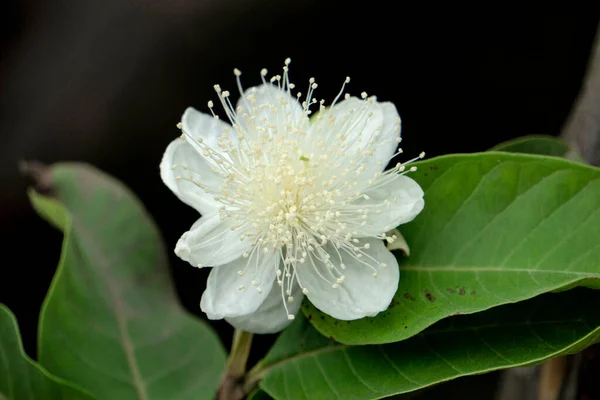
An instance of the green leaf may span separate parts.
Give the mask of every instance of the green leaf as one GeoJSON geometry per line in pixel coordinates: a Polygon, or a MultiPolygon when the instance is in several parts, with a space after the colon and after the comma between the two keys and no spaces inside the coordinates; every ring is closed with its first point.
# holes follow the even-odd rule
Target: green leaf
{"type": "Polygon", "coordinates": [[[304,318],[300,318],[283,333],[266,357],[251,374],[253,381],[261,378],[260,387],[277,400],[362,399],[377,399],[396,394],[412,391],[462,376],[484,373],[503,368],[537,364],[549,358],[574,353],[600,340],[600,292],[579,288],[571,292],[547,294],[519,304],[505,305],[486,312],[444,320],[408,340],[391,344],[379,345],[351,346],[337,343],[322,336],[304,318]]]}
{"type": "Polygon", "coordinates": [[[569,151],[569,147],[567,143],[560,139],[552,136],[538,135],[531,135],[510,140],[499,144],[493,147],[490,151],[499,151],[515,153],[535,154],[562,157],[569,151]]]}
{"type": "Polygon", "coordinates": [[[94,398],[64,381],[53,376],[28,357],[23,349],[16,319],[10,310],[0,303],[0,400],[36,400],[40,399],[49,400],[90,400],[94,398]]]}
{"type": "Polygon", "coordinates": [[[569,147],[567,143],[561,139],[556,137],[543,135],[530,135],[504,142],[493,147],[490,151],[498,151],[516,153],[534,154],[561,157],[574,161],[585,163],[585,160],[579,154],[569,147]]]}
{"type": "Polygon", "coordinates": [[[481,154],[445,156],[418,163],[419,168],[412,176],[425,190],[425,208],[413,222],[399,227],[411,250],[410,257],[399,257],[401,271],[399,288],[389,309],[375,317],[348,322],[336,320],[325,315],[306,302],[302,307],[318,330],[342,343],[353,344],[386,343],[400,341],[416,334],[440,319],[460,313],[475,313],[503,304],[521,301],[547,292],[566,289],[579,285],[598,288],[600,281],[600,169],[552,157],[490,152],[481,154]]]}
{"type": "Polygon", "coordinates": [[[65,232],[60,264],[40,316],[39,347],[39,362],[53,373],[79,384],[101,399],[213,399],[224,366],[225,352],[217,337],[204,322],[188,314],[179,304],[169,274],[164,246],[154,222],[134,195],[121,183],[91,167],[79,164],[59,164],[38,173],[51,191],[52,199],[30,191],[30,198],[38,213],[65,232]]]}

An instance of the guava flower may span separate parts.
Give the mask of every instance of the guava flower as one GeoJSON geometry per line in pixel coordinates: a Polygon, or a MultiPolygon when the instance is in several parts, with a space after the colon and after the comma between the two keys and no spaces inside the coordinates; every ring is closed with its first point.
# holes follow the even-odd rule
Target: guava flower
{"type": "Polygon", "coordinates": [[[305,96],[291,94],[295,86],[289,79],[289,62],[288,58],[281,74],[266,80],[267,70],[261,70],[263,84],[243,91],[240,79],[241,71],[234,70],[241,98],[234,108],[229,93],[216,85],[215,89],[229,121],[224,123],[213,111],[214,103],[208,102],[209,115],[188,107],[178,125],[183,134],[168,145],[160,166],[162,181],[182,200],[202,215],[176,244],[175,254],[195,267],[212,267],[200,305],[210,319],[225,319],[236,328],[257,333],[269,333],[281,330],[293,320],[305,295],[319,309],[337,319],[352,320],[375,315],[388,307],[398,287],[399,269],[396,258],[385,246],[396,238],[385,233],[412,220],[424,208],[423,191],[406,173],[416,168],[404,166],[424,155],[384,170],[391,159],[400,153],[400,119],[394,104],[381,102],[363,92],[360,98],[343,96],[348,77],[330,107],[314,97],[317,84],[311,77],[305,96]],[[312,108],[319,109],[310,119],[312,108]]]}

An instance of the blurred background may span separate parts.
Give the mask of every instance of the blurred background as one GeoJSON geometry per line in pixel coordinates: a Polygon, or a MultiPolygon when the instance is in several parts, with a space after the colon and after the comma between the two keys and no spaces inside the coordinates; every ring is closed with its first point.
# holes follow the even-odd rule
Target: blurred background
{"type": "MultiPolygon", "coordinates": [[[[18,173],[18,160],[88,162],[122,180],[139,196],[159,224],[169,250],[172,272],[183,306],[200,316],[199,303],[208,271],[194,269],[171,253],[178,238],[198,218],[195,212],[178,201],[161,182],[157,169],[165,147],[179,133],[175,126],[187,105],[207,112],[206,101],[216,99],[212,87],[216,83],[236,94],[233,67],[241,69],[245,88],[260,83],[259,69],[280,70],[286,57],[292,57],[291,78],[301,89],[313,75],[319,84],[317,96],[332,101],[346,76],[353,78],[347,90],[355,96],[364,91],[395,103],[403,119],[403,147],[408,158],[426,150],[428,157],[449,153],[484,151],[502,141],[529,134],[559,134],[580,91],[600,15],[600,6],[568,9],[544,7],[538,10],[482,8],[477,7],[442,9],[432,5],[423,11],[401,2],[324,0],[59,0],[50,2],[3,0],[0,15],[0,244],[4,258],[0,268],[0,300],[13,310],[19,321],[27,353],[34,355],[38,313],[58,261],[62,236],[34,214],[25,195],[27,181],[18,173]]],[[[232,329],[223,322],[211,322],[228,348],[232,329]]],[[[268,346],[272,337],[259,338],[259,348],[268,346]]]]}

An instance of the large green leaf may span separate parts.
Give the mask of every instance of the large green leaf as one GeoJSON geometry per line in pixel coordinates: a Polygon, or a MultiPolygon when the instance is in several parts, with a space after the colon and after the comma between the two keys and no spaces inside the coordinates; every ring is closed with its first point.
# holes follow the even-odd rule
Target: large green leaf
{"type": "Polygon", "coordinates": [[[41,172],[41,182],[47,185],[53,198],[30,192],[31,201],[40,214],[62,230],[65,236],[60,264],[40,316],[39,347],[39,362],[53,373],[79,384],[101,399],[117,400],[122,399],[208,399],[213,397],[224,367],[225,353],[219,340],[206,324],[185,312],[179,304],[170,279],[164,246],[153,221],[133,194],[119,182],[95,169],[81,164],[60,164],[41,172]]]}
{"type": "Polygon", "coordinates": [[[277,400],[355,399],[360,400],[381,398],[395,394],[409,392],[434,384],[463,376],[483,373],[503,368],[536,364],[552,357],[576,352],[600,339],[600,292],[578,287],[571,292],[546,294],[519,304],[500,306],[486,312],[444,320],[408,340],[384,345],[351,346],[337,343],[320,335],[304,318],[300,318],[281,335],[272,349],[251,374],[252,380],[261,378],[260,387],[277,400]]]}
{"type": "Polygon", "coordinates": [[[580,285],[598,288],[600,283],[600,169],[551,157],[491,152],[482,154],[445,156],[419,163],[419,169],[412,175],[425,190],[425,208],[414,221],[399,228],[411,249],[411,257],[400,257],[400,285],[390,308],[377,316],[349,322],[336,320],[325,315],[306,302],[302,308],[318,330],[340,342],[350,344],[387,343],[406,339],[441,319],[455,314],[473,313],[503,304],[521,301],[543,293],[580,285]]]}
{"type": "Polygon", "coordinates": [[[0,400],[92,400],[91,396],[77,389],[66,382],[53,376],[29,358],[23,350],[16,319],[6,306],[0,303],[0,400]]]}

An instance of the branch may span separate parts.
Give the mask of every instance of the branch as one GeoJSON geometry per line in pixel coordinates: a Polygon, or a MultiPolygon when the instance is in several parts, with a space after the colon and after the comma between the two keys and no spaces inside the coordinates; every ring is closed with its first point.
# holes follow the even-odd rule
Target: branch
{"type": "Polygon", "coordinates": [[[582,89],[568,118],[561,135],[571,146],[575,150],[589,163],[593,165],[600,165],[600,24],[596,34],[595,42],[582,89]]]}

